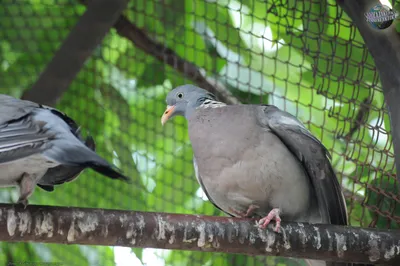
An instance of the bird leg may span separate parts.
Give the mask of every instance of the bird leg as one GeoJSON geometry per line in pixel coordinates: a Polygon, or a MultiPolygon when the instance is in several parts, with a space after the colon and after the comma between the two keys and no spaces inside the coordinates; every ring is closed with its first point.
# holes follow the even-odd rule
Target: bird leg
{"type": "Polygon", "coordinates": [[[268,215],[259,220],[258,223],[257,223],[260,228],[265,229],[272,219],[273,219],[276,221],[276,225],[274,230],[275,232],[279,232],[280,228],[281,219],[279,215],[281,211],[279,208],[275,208],[271,210],[268,215]]]}
{"type": "Polygon", "coordinates": [[[19,198],[17,202],[17,204],[21,204],[24,206],[24,210],[28,204],[28,199],[32,194],[35,188],[35,184],[34,184],[32,176],[26,173],[25,172],[22,176],[20,181],[19,182],[20,197],[19,198]]]}
{"type": "Polygon", "coordinates": [[[251,204],[248,208],[246,212],[238,211],[234,209],[230,208],[230,210],[231,212],[239,217],[243,218],[250,217],[252,216],[255,210],[259,208],[259,206],[251,204]]]}

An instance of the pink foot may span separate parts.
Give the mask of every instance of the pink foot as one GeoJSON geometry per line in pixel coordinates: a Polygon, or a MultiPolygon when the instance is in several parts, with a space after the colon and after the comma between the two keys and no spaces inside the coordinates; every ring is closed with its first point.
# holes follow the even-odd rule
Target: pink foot
{"type": "Polygon", "coordinates": [[[25,172],[22,176],[20,182],[19,180],[20,196],[17,202],[18,204],[22,204],[24,206],[24,210],[28,204],[28,199],[32,194],[35,188],[36,184],[33,180],[35,179],[35,176],[32,176],[26,173],[25,172]]]}
{"type": "Polygon", "coordinates": [[[276,225],[274,230],[275,232],[279,232],[280,229],[281,219],[279,215],[281,211],[280,210],[279,208],[275,208],[271,210],[268,215],[258,221],[258,226],[264,230],[273,218],[276,222],[276,225]]]}
{"type": "Polygon", "coordinates": [[[244,218],[252,216],[252,214],[253,214],[255,210],[259,208],[259,206],[251,204],[248,208],[246,212],[237,211],[237,210],[230,208],[230,210],[231,212],[239,217],[244,218]]]}

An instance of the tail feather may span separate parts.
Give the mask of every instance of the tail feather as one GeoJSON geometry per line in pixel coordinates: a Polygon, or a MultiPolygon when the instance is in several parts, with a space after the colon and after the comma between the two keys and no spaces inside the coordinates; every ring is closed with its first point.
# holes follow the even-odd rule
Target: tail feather
{"type": "Polygon", "coordinates": [[[84,166],[92,168],[95,171],[103,175],[113,179],[118,179],[123,180],[127,182],[131,182],[130,178],[122,174],[122,171],[115,166],[109,163],[108,162],[93,151],[89,149],[84,149],[87,151],[92,155],[87,157],[87,158],[91,158],[84,163],[83,164],[84,166]]]}
{"type": "Polygon", "coordinates": [[[117,167],[111,167],[113,166],[106,164],[108,165],[101,164],[97,162],[90,162],[86,164],[86,166],[91,168],[95,171],[110,178],[115,179],[120,179],[130,183],[131,179],[120,172],[119,169],[112,169],[117,167]]]}
{"type": "Polygon", "coordinates": [[[123,175],[119,169],[113,165],[109,163],[95,152],[86,146],[82,143],[79,143],[79,145],[60,145],[60,143],[54,143],[53,147],[45,151],[44,155],[60,163],[61,165],[68,166],[88,167],[103,175],[113,179],[118,179],[126,181],[131,181],[127,176],[123,175]]]}
{"type": "Polygon", "coordinates": [[[54,186],[49,186],[45,185],[37,184],[37,186],[44,190],[48,192],[50,192],[54,191],[54,186]]]}

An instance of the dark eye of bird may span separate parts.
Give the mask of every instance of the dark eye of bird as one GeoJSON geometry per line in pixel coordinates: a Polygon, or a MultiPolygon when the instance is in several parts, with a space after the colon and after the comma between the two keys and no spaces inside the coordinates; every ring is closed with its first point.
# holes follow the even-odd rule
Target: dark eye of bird
{"type": "Polygon", "coordinates": [[[183,96],[183,94],[182,93],[178,93],[178,96],[177,94],[178,98],[182,98],[183,96]]]}

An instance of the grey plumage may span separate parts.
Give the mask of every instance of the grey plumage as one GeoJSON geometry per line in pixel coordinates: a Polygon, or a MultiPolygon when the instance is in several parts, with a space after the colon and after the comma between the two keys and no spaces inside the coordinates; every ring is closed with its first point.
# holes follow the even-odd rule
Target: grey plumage
{"type": "Polygon", "coordinates": [[[114,179],[130,180],[87,146],[92,145],[94,150],[94,142],[89,138],[86,146],[80,138],[79,128],[73,120],[56,109],[31,102],[17,99],[10,96],[0,94],[0,187],[18,186],[20,190],[20,196],[18,202],[26,205],[28,197],[32,194],[36,185],[48,191],[52,191],[54,185],[60,184],[73,180],[85,168],[89,167],[102,174],[114,179]],[[56,170],[60,175],[53,176],[56,170]]]}
{"type": "MultiPolygon", "coordinates": [[[[271,105],[227,105],[217,101],[213,95],[203,89],[190,85],[186,85],[175,88],[167,96],[167,109],[162,118],[162,124],[175,115],[182,115],[187,119],[189,133],[194,155],[194,166],[197,179],[211,202],[220,209],[231,216],[254,217],[261,218],[260,226],[265,227],[271,219],[276,219],[276,229],[279,229],[280,220],[316,223],[328,223],[340,225],[348,225],[345,201],[338,181],[329,160],[330,156],[325,147],[295,117],[271,105]]],[[[330,265],[347,265],[338,263],[330,265]]],[[[313,260],[313,265],[319,263],[313,260]]]]}
{"type": "MultiPolygon", "coordinates": [[[[54,186],[64,184],[62,183],[70,182],[76,179],[86,167],[78,166],[60,165],[55,167],[48,169],[44,176],[39,180],[37,186],[44,190],[49,192],[54,191],[54,186]]],[[[84,143],[87,147],[94,151],[95,151],[95,144],[93,138],[89,136],[84,143]]],[[[75,135],[81,139],[80,133],[75,135]]]]}

